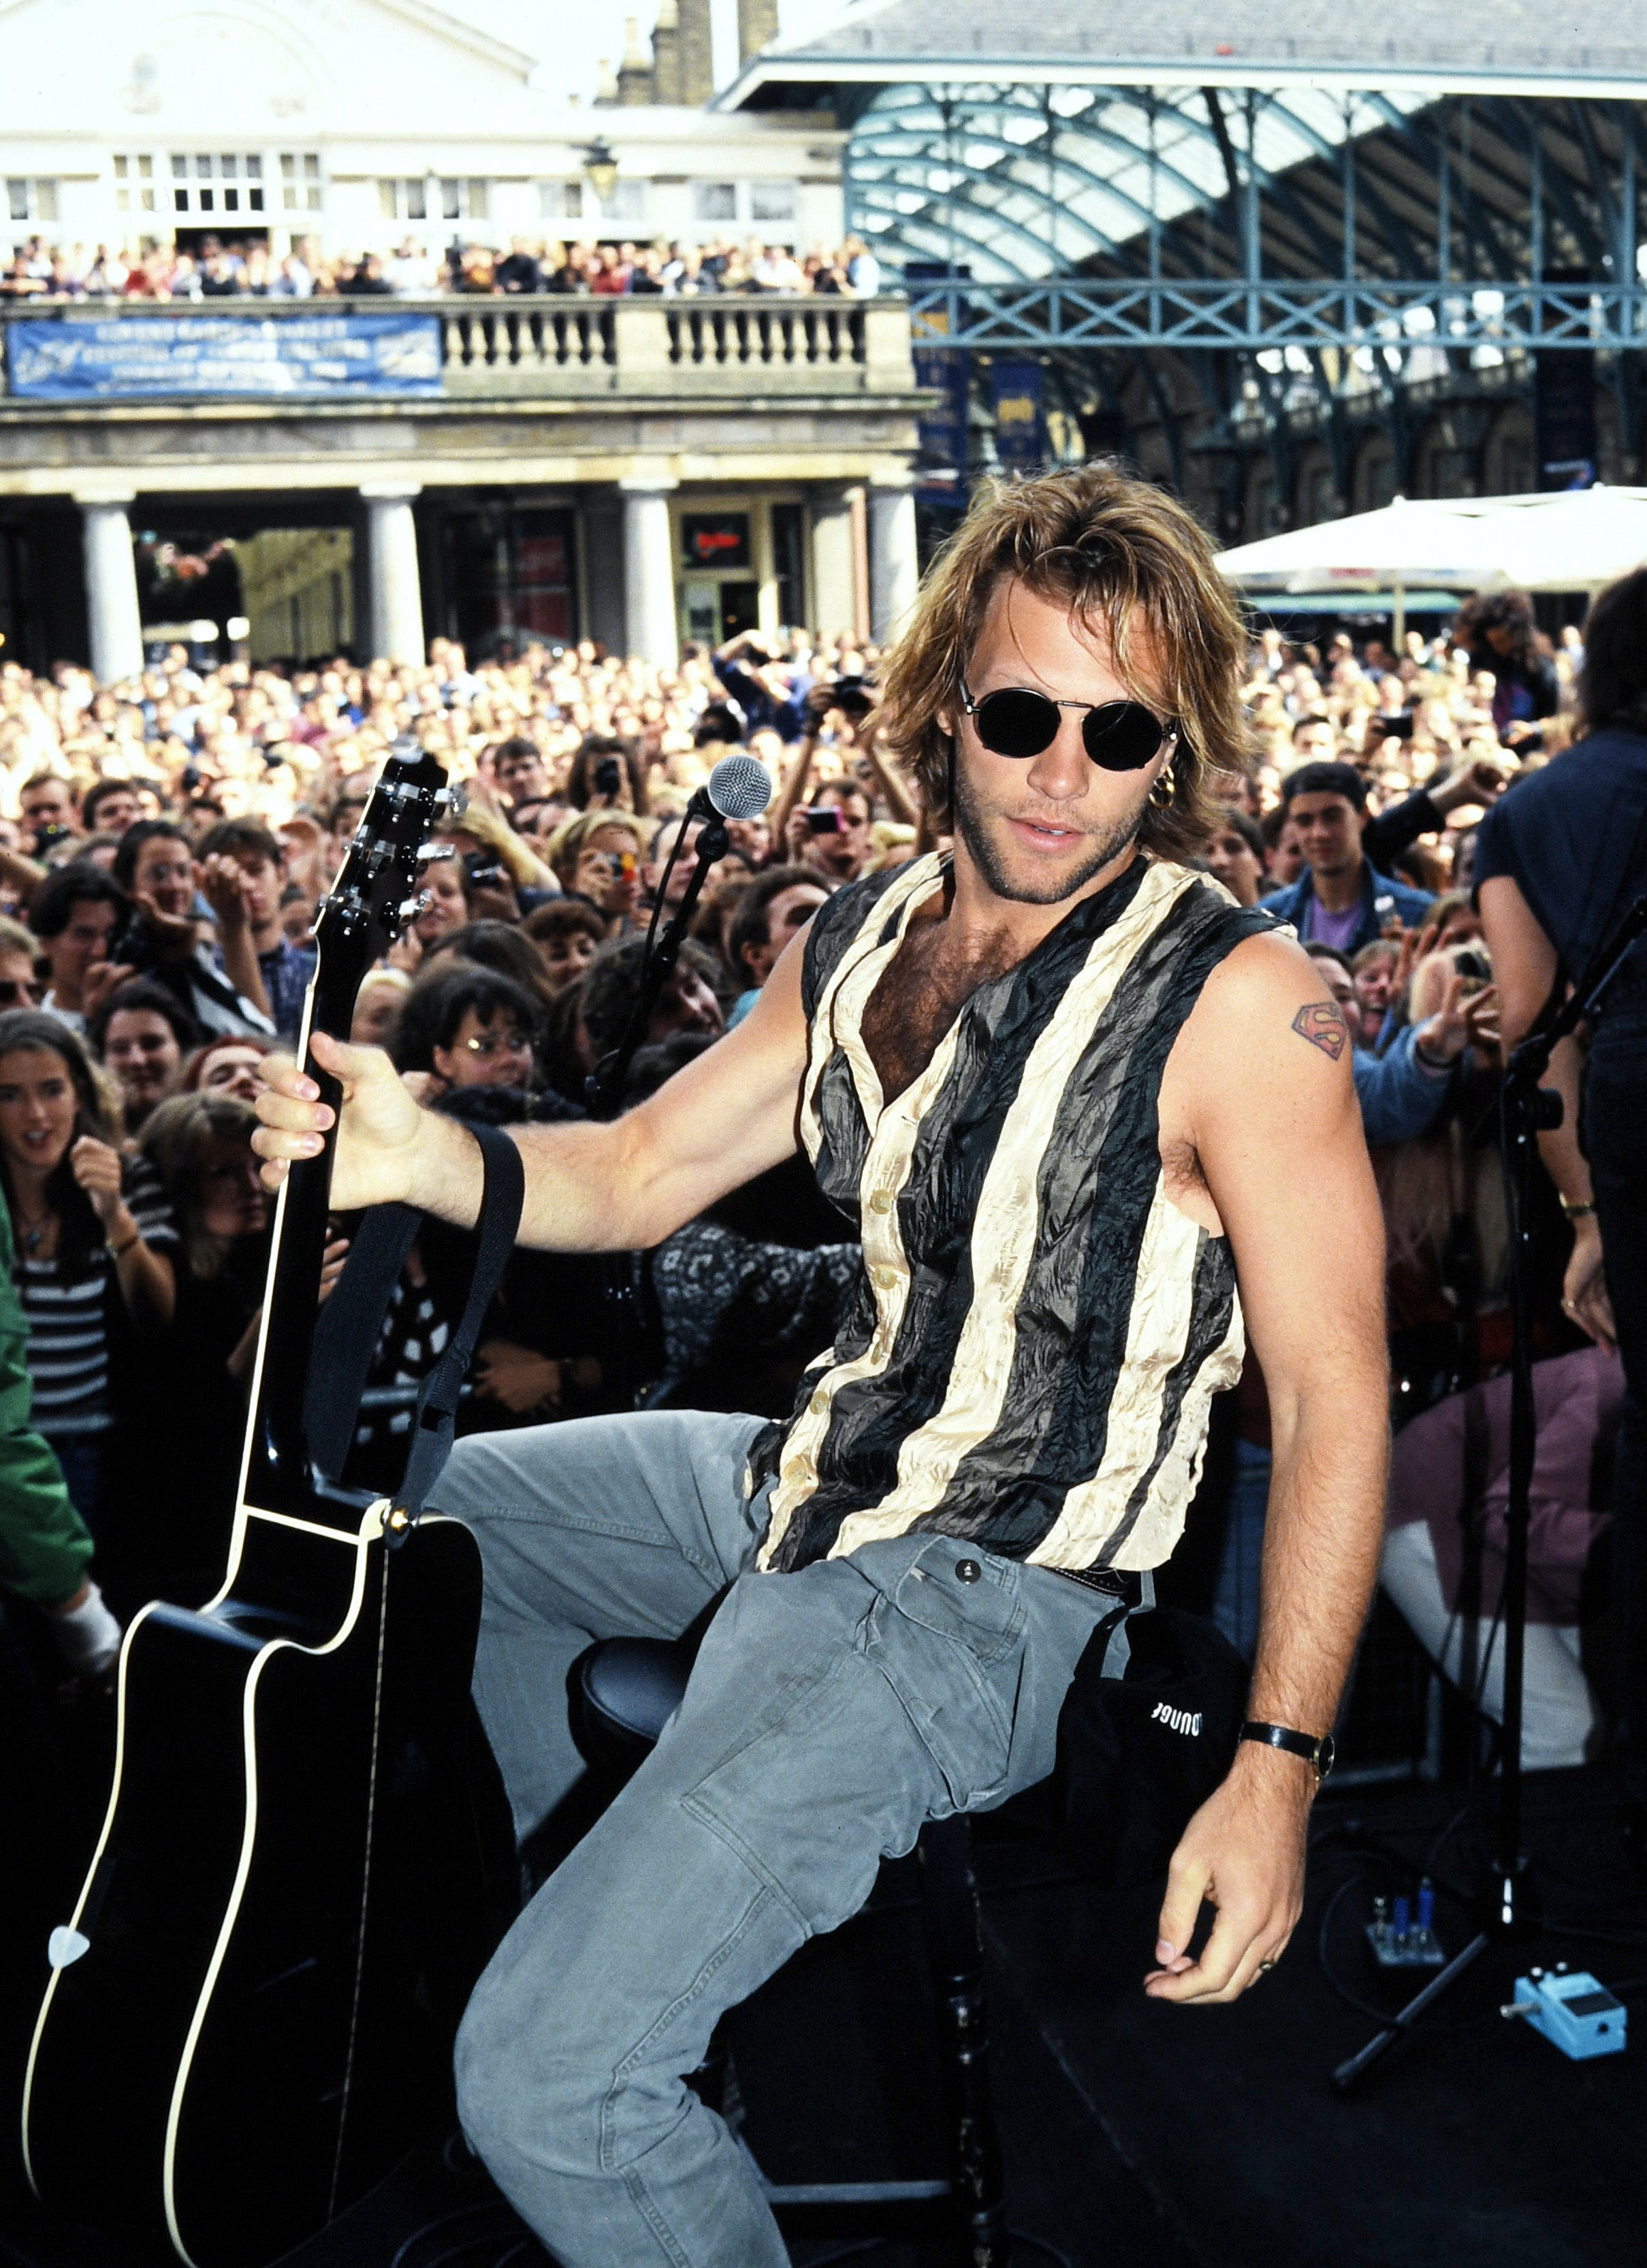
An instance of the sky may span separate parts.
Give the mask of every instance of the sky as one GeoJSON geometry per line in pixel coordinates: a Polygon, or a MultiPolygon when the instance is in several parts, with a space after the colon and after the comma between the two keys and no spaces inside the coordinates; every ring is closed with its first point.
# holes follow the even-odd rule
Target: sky
{"type": "MultiPolygon", "coordinates": [[[[606,57],[615,69],[623,55],[625,17],[637,17],[644,50],[656,11],[656,0],[435,0],[449,12],[496,33],[500,39],[539,56],[546,66],[587,104],[594,98],[600,58],[606,57]]],[[[786,40],[804,37],[850,12],[857,0],[779,0],[780,38],[786,40]]],[[[736,0],[713,0],[717,85],[725,85],[737,71],[736,0]]]]}

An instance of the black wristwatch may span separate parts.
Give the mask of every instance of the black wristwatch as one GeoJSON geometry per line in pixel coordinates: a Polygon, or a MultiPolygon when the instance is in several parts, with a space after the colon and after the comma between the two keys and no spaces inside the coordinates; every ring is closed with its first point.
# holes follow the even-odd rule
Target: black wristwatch
{"type": "Polygon", "coordinates": [[[1318,1737],[1296,1729],[1257,1720],[1249,1720],[1242,1726],[1239,1739],[1279,1749],[1299,1756],[1312,1766],[1318,1787],[1328,1778],[1335,1762],[1335,1742],[1331,1733],[1318,1737]]]}

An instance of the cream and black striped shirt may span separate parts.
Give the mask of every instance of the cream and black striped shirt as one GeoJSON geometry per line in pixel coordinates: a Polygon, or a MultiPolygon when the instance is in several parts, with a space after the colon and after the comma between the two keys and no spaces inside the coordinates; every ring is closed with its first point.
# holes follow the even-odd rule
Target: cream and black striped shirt
{"type": "Polygon", "coordinates": [[[801,1130],[824,1193],[861,1223],[864,1274],[838,1342],[807,1373],[792,1419],[759,1437],[750,1457],[750,1487],[773,1482],[763,1566],[785,1572],[912,1530],[963,1536],[1003,1555],[1066,1569],[1156,1567],[1177,1543],[1201,1466],[1210,1395],[1237,1378],[1244,1341],[1230,1252],[1167,1198],[1158,1151],[1157,1098],[1167,1057],[1209,973],[1242,939],[1274,926],[1267,916],[1240,909],[1205,874],[1141,857],[1113,886],[1082,902],[1022,963],[971,995],[919,1079],[889,1104],[861,1040],[862,1015],[918,905],[942,883],[943,861],[934,856],[844,890],[813,917],[802,991],[810,1029],[801,1130]]]}

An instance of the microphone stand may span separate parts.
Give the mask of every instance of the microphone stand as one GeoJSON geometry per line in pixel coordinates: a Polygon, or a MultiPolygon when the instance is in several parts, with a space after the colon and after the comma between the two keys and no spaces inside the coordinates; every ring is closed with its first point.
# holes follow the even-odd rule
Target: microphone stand
{"type": "MultiPolygon", "coordinates": [[[[730,839],[726,819],[713,809],[694,845],[696,865],[677,908],[644,966],[636,1003],[617,1048],[609,1053],[587,1079],[586,1092],[591,1116],[602,1121],[617,1115],[628,1071],[646,1036],[657,1000],[675,968],[710,868],[729,850],[730,839]]],[[[638,1355],[646,1338],[646,1292],[650,1280],[643,1277],[639,1256],[626,1253],[605,1255],[604,1285],[611,1334],[607,1359],[625,1386],[627,1400],[634,1402],[641,1381],[638,1355]]],[[[667,887],[672,858],[661,887],[667,887]]]]}
{"type": "Polygon", "coordinates": [[[1528,1545],[1537,1428],[1533,1370],[1533,1237],[1531,1216],[1538,1133],[1562,1125],[1562,1097],[1540,1086],[1555,1046],[1592,1012],[1633,947],[1647,932],[1647,893],[1643,893],[1599,951],[1565,1002],[1544,1013],[1509,1058],[1500,1096],[1500,1144],[1510,1212],[1512,1351],[1509,1487],[1502,1612],[1504,1651],[1500,1791],[1489,1882],[1479,1901],[1477,1934],[1363,2050],[1333,2070],[1333,2084],[1341,2094],[1353,2091],[1374,2066],[1408,2033],[1420,2015],[1444,1996],[1489,1946],[1522,1943],[1537,1933],[1540,1921],[1540,1902],[1522,1837],[1522,1740],[1528,1545]]]}
{"type": "Polygon", "coordinates": [[[698,835],[695,847],[696,866],[676,911],[643,968],[639,996],[617,1047],[604,1057],[586,1084],[591,1116],[602,1120],[615,1114],[632,1059],[643,1042],[655,1004],[676,965],[710,867],[726,855],[731,843],[726,818],[713,811],[698,835]]]}

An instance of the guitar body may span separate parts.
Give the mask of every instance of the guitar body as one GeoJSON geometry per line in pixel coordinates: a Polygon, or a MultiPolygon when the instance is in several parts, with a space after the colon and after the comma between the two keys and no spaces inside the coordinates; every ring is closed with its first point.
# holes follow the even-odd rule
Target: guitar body
{"type": "MultiPolygon", "coordinates": [[[[478,1550],[466,1528],[337,1485],[338,1439],[316,1466],[308,1394],[334,1135],[321,1156],[293,1167],[278,1199],[229,1568],[217,1598],[197,1613],[157,1602],[132,1619],[120,1657],[115,1777],[100,1840],[70,1924],[53,1933],[49,1977],[31,2046],[22,2103],[25,2167],[43,2202],[130,2242],[157,2242],[193,2268],[262,2268],[316,2230],[384,2173],[450,2108],[450,2047],[465,1998],[498,1933],[512,1847],[502,1797],[468,1698],[482,1589],[478,1550]]],[[[427,828],[450,802],[439,766],[411,750],[389,760],[316,927],[321,955],[307,1006],[302,1057],[334,1107],[340,1091],[308,1049],[313,1031],[346,1037],[359,980],[408,917],[427,828]]]]}
{"type": "MultiPolygon", "coordinates": [[[[469,1684],[481,1590],[478,1554],[467,1529],[436,1519],[387,1543],[376,1506],[355,1543],[247,1521],[250,1548],[225,1598],[200,1614],[157,1605],[135,1620],[122,1656],[116,1777],[103,1836],[72,1923],[88,1949],[51,1977],[29,2064],[23,2122],[28,2174],[44,2202],[115,2232],[158,2238],[199,2268],[253,2268],[285,2252],[380,2176],[445,2108],[451,2033],[487,1947],[482,1824],[468,1787],[469,1684]],[[336,1610],[329,1630],[291,1610],[289,1570],[304,1553],[326,1553],[336,1610]]],[[[307,1567],[303,1582],[310,1606],[323,1580],[307,1567]]]]}

